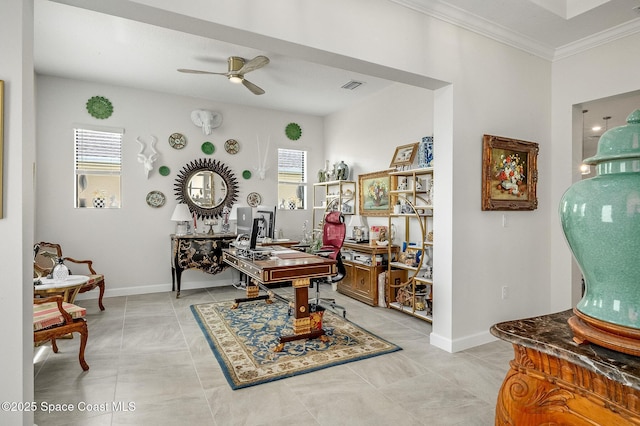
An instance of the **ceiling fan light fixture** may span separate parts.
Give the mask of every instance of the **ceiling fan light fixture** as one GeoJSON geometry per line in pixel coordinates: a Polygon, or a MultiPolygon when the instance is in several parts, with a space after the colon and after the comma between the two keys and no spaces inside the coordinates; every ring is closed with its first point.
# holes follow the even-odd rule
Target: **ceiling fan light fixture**
{"type": "Polygon", "coordinates": [[[235,84],[241,84],[243,80],[243,79],[241,76],[237,75],[232,75],[230,76],[229,77],[229,81],[235,84]]]}

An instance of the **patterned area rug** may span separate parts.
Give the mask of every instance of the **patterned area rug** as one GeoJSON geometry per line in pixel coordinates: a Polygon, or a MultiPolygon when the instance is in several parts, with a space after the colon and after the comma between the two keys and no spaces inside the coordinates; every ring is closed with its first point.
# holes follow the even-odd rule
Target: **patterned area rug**
{"type": "Polygon", "coordinates": [[[262,301],[241,303],[237,309],[231,309],[232,301],[192,305],[191,309],[222,369],[229,384],[234,390],[269,382],[334,366],[400,350],[401,348],[374,335],[334,313],[325,310],[322,322],[329,341],[323,342],[319,339],[298,340],[286,343],[282,352],[274,352],[274,348],[278,345],[280,335],[293,335],[293,317],[288,315],[288,307],[286,303],[277,301],[270,305],[262,301]]]}

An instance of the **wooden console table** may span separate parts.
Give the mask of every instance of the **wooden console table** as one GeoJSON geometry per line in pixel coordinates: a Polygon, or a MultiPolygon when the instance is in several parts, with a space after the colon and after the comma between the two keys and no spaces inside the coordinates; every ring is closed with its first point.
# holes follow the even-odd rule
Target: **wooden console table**
{"type": "Polygon", "coordinates": [[[577,345],[573,340],[573,335],[567,321],[573,314],[571,309],[560,313],[496,324],[490,329],[493,335],[513,344],[515,355],[497,398],[495,425],[545,425],[549,424],[576,425],[640,425],[640,358],[593,345],[577,345]]]}
{"type": "Polygon", "coordinates": [[[184,270],[189,269],[199,269],[210,274],[216,274],[224,270],[227,266],[222,260],[222,248],[229,248],[229,244],[235,240],[236,234],[216,234],[212,235],[206,234],[179,235],[171,234],[171,257],[172,279],[172,291],[176,291],[176,283],[177,287],[176,298],[179,298],[181,286],[181,275],[184,270]]]}

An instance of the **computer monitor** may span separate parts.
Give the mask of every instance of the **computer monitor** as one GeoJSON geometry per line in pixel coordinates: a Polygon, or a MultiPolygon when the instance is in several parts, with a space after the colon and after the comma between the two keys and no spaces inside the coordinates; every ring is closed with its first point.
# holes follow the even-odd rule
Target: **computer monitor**
{"type": "Polygon", "coordinates": [[[237,235],[244,234],[250,235],[252,230],[253,223],[252,214],[252,207],[238,207],[236,212],[237,214],[237,235]]]}
{"type": "Polygon", "coordinates": [[[269,206],[259,205],[257,209],[255,217],[261,219],[261,223],[258,231],[258,239],[260,240],[266,238],[275,239],[275,230],[276,216],[277,206],[269,206]]]}

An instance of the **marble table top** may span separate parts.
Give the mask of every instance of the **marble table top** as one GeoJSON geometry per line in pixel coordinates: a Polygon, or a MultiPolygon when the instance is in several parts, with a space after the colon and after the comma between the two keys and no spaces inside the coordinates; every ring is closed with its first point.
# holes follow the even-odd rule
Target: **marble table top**
{"type": "Polygon", "coordinates": [[[491,327],[491,333],[495,336],[510,343],[535,350],[568,361],[586,369],[600,374],[610,379],[640,391],[640,358],[611,350],[592,344],[579,345],[573,341],[573,334],[567,322],[570,317],[574,315],[570,309],[562,312],[541,316],[499,323],[491,327]]]}

